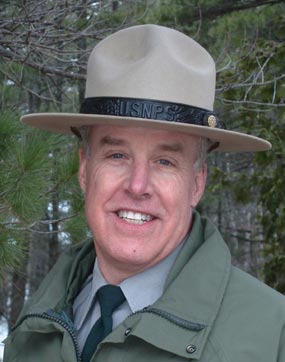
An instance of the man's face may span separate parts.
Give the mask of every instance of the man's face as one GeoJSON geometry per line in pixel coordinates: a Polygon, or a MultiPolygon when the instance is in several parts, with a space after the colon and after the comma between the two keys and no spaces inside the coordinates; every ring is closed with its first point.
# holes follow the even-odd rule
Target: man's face
{"type": "Polygon", "coordinates": [[[89,226],[93,234],[96,252],[101,270],[105,278],[109,283],[118,283],[128,277],[146,269],[160,261],[173,251],[186,235],[191,225],[192,213],[192,208],[196,206],[203,193],[206,179],[206,168],[195,170],[194,166],[197,156],[198,137],[174,132],[131,127],[107,126],[93,126],[89,139],[90,149],[87,157],[80,151],[80,160],[79,179],[81,187],[86,196],[86,215],[89,226]]]}

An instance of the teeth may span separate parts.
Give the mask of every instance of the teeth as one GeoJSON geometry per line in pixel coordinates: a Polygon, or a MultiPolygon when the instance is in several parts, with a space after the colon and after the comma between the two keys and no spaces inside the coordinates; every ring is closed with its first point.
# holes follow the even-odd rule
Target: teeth
{"type": "Polygon", "coordinates": [[[128,211],[124,210],[120,210],[118,213],[118,216],[128,222],[136,224],[142,224],[148,221],[150,221],[154,218],[150,215],[144,214],[136,212],[128,211]]]}

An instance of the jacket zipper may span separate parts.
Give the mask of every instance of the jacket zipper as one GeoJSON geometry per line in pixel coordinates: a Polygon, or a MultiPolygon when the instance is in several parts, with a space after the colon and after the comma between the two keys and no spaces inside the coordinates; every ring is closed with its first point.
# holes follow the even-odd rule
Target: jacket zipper
{"type": "Polygon", "coordinates": [[[128,318],[132,316],[133,315],[145,313],[150,313],[158,316],[165,319],[175,325],[188,330],[196,331],[200,331],[206,327],[206,325],[198,323],[196,323],[180,318],[170,313],[160,309],[153,307],[149,306],[131,314],[128,318]]]}
{"type": "MultiPolygon", "coordinates": [[[[26,315],[18,322],[16,326],[13,327],[13,330],[20,324],[25,320],[29,318],[39,318],[44,319],[58,323],[61,326],[69,333],[73,342],[76,354],[77,361],[81,362],[81,355],[76,335],[74,329],[68,322],[64,320],[54,311],[50,310],[50,311],[42,313],[30,313],[26,315]]],[[[189,330],[196,331],[200,331],[206,327],[206,325],[198,323],[191,322],[184,319],[178,317],[170,313],[160,309],[154,307],[148,306],[139,311],[135,312],[128,316],[128,318],[134,315],[145,313],[150,313],[158,316],[165,319],[171,323],[179,327],[189,330]]],[[[69,318],[65,315],[66,319],[69,318]]]]}
{"type": "Polygon", "coordinates": [[[76,354],[77,362],[81,362],[81,352],[80,352],[76,334],[73,328],[66,321],[61,318],[59,314],[57,318],[57,313],[53,311],[47,311],[49,312],[39,313],[30,313],[24,316],[23,317],[12,329],[13,330],[20,324],[24,321],[29,318],[39,318],[55,322],[65,329],[69,334],[70,335],[73,342],[76,354]]]}

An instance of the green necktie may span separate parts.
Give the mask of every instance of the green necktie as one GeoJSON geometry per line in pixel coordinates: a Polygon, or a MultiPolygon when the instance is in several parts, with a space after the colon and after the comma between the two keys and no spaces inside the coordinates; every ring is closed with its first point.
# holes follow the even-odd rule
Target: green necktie
{"type": "Polygon", "coordinates": [[[81,357],[82,362],[89,362],[96,349],[98,344],[112,331],[112,317],[113,311],[123,303],[125,299],[125,297],[120,287],[113,285],[103,285],[97,292],[97,297],[100,305],[101,311],[101,316],[96,322],[92,328],[88,336],[83,349],[81,357]]]}

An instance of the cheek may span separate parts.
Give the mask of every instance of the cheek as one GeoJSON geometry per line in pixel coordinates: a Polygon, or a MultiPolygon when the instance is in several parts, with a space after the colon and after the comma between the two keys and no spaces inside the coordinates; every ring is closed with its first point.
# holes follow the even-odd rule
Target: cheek
{"type": "Polygon", "coordinates": [[[102,176],[101,175],[100,168],[96,167],[92,168],[93,167],[89,167],[86,171],[85,185],[85,208],[87,216],[88,217],[89,215],[93,217],[94,217],[94,215],[90,215],[95,213],[96,208],[102,202],[101,200],[103,195],[105,195],[104,184],[106,187],[106,180],[103,180],[102,176]]]}
{"type": "Polygon", "coordinates": [[[167,202],[174,204],[177,208],[181,205],[189,205],[194,193],[194,182],[193,178],[188,175],[174,175],[173,177],[165,178],[160,184],[160,190],[164,193],[165,197],[170,201],[167,202]]]}
{"type": "Polygon", "coordinates": [[[95,188],[99,188],[103,186],[108,183],[108,179],[110,179],[110,173],[106,166],[93,162],[95,163],[88,165],[90,166],[86,168],[86,185],[87,191],[91,191],[92,193],[95,188]]]}
{"type": "Polygon", "coordinates": [[[191,191],[188,185],[188,188],[184,188],[184,191],[181,190],[178,197],[177,198],[177,207],[180,211],[180,213],[179,218],[182,220],[188,220],[192,213],[192,195],[191,191]]]}
{"type": "Polygon", "coordinates": [[[88,171],[86,178],[86,205],[89,209],[93,209],[97,208],[98,211],[104,202],[105,203],[113,197],[116,192],[120,187],[122,178],[119,171],[116,173],[107,166],[105,165],[99,165],[88,171]]]}
{"type": "Polygon", "coordinates": [[[175,182],[161,184],[160,191],[160,201],[165,209],[167,210],[168,218],[169,225],[175,224],[176,226],[187,223],[191,217],[191,207],[192,195],[191,190],[189,184],[180,180],[175,182]]]}
{"type": "Polygon", "coordinates": [[[179,194],[177,197],[177,204],[180,211],[180,219],[183,220],[188,223],[192,216],[192,211],[194,207],[195,209],[196,203],[196,193],[195,184],[193,178],[189,178],[188,177],[187,182],[180,184],[179,194]]]}

